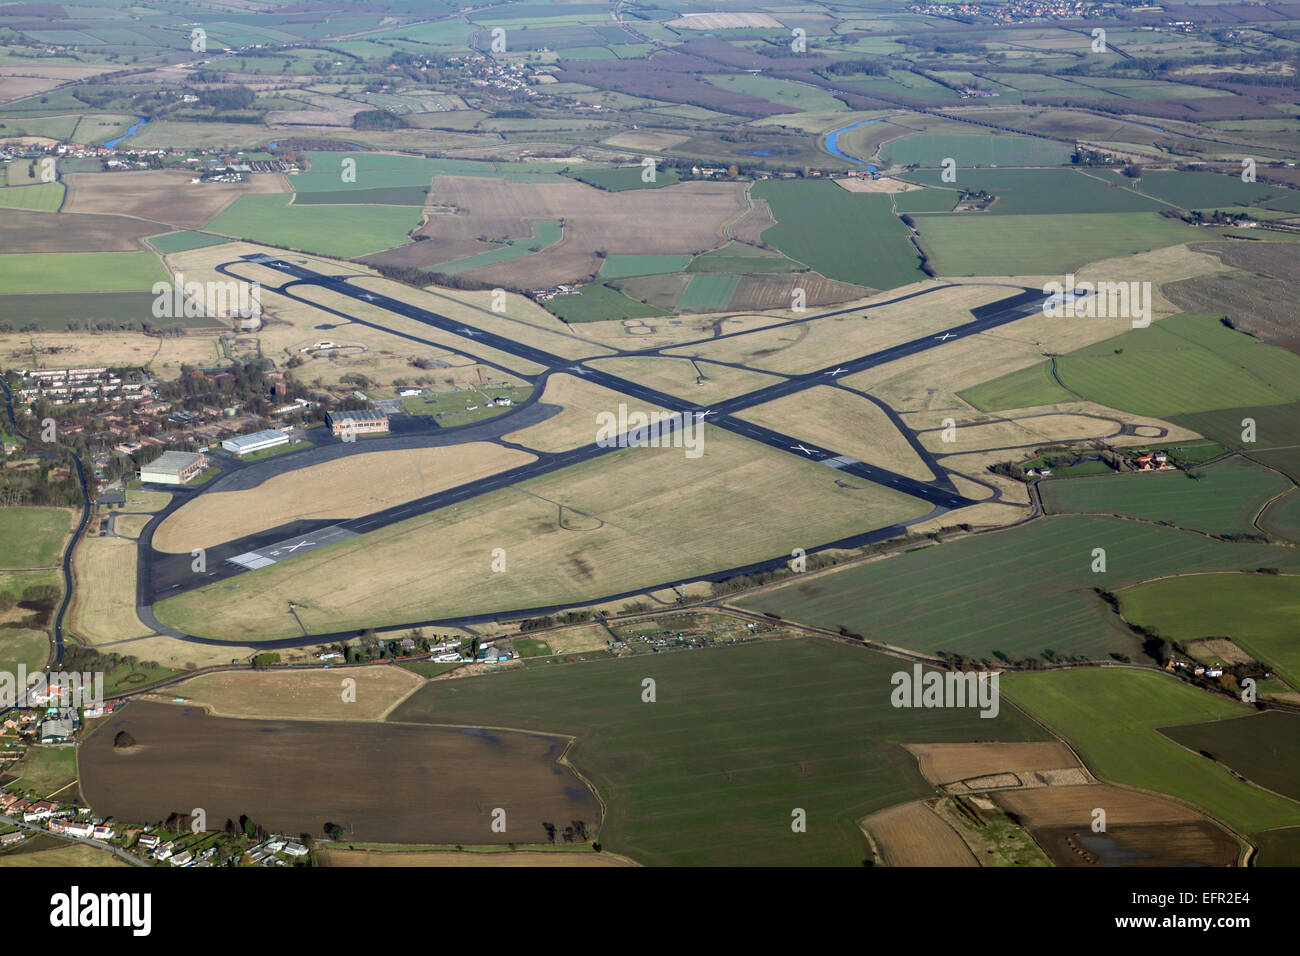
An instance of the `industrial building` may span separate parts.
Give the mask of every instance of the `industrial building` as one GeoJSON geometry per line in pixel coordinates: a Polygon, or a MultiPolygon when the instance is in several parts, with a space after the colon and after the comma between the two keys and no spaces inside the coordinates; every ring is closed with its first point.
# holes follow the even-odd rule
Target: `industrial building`
{"type": "Polygon", "coordinates": [[[385,412],[375,409],[347,411],[334,411],[327,413],[327,418],[334,436],[338,437],[348,433],[354,434],[384,433],[389,430],[388,418],[385,412]]]}
{"type": "Polygon", "coordinates": [[[177,451],[167,451],[160,458],[149,464],[142,467],[140,473],[141,481],[161,484],[182,485],[187,483],[202,472],[207,465],[207,458],[200,453],[193,453],[177,451]]]}
{"type": "Polygon", "coordinates": [[[290,437],[287,432],[277,429],[266,429],[250,434],[232,437],[221,442],[222,448],[237,455],[249,454],[289,443],[290,437]]]}

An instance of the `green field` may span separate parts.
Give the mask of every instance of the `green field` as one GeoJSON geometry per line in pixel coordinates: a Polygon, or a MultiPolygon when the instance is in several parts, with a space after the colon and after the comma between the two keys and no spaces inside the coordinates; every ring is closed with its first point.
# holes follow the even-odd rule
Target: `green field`
{"type": "MultiPolygon", "coordinates": [[[[1232,447],[1240,446],[1241,414],[1231,413],[1224,421],[1237,435],[1229,441],[1177,416],[1245,406],[1245,414],[1259,416],[1271,406],[1286,406],[1300,398],[1300,356],[1224,326],[1216,317],[1180,315],[1120,335],[1055,359],[1057,385],[1051,377],[1051,361],[1017,371],[962,392],[960,396],[985,412],[1068,401],[1076,397],[1130,412],[1170,419],[1232,447]]],[[[1289,423],[1289,429],[1260,436],[1260,446],[1281,445],[1300,426],[1280,408],[1276,417],[1289,423]]]]}
{"type": "Polygon", "coordinates": [[[0,673],[17,674],[19,665],[24,666],[29,674],[34,673],[44,668],[49,658],[51,647],[49,636],[43,631],[21,628],[5,627],[0,629],[0,673]]]}
{"type": "Polygon", "coordinates": [[[409,233],[421,223],[421,210],[417,207],[392,206],[290,205],[290,196],[271,194],[243,195],[206,225],[208,231],[325,255],[347,258],[363,255],[405,244],[409,241],[409,233]]]}
{"type": "MultiPolygon", "coordinates": [[[[1127,620],[1154,631],[1166,640],[1184,642],[1206,637],[1229,637],[1253,656],[1271,667],[1294,687],[1300,690],[1300,645],[1295,626],[1300,607],[1300,578],[1289,572],[1281,575],[1261,574],[1204,574],[1155,580],[1124,589],[1119,595],[1121,609],[1127,620]]],[[[1295,566],[1288,564],[1283,570],[1295,572],[1295,566]]],[[[1263,563],[1254,567],[1276,566],[1263,563]]]]}
{"type": "Polygon", "coordinates": [[[726,308],[740,281],[740,275],[718,274],[698,274],[693,277],[678,301],[678,308],[684,312],[709,312],[720,311],[726,308]]]}
{"type": "Polygon", "coordinates": [[[890,706],[891,674],[905,668],[901,661],[817,639],[783,641],[536,668],[431,684],[400,705],[388,719],[522,728],[577,736],[568,758],[600,793],[608,809],[599,837],[604,848],[650,865],[858,865],[867,854],[857,821],[875,810],[933,793],[900,743],[975,740],[1042,740],[1043,733],[1007,706],[992,720],[968,709],[904,709],[890,706]],[[791,814],[796,807],[807,811],[807,833],[792,833],[791,814]],[[656,702],[642,703],[642,679],[655,679],[656,702]]]}
{"type": "Polygon", "coordinates": [[[402,187],[429,187],[437,171],[434,161],[418,157],[359,151],[353,152],[308,152],[303,155],[309,167],[290,179],[296,192],[303,193],[337,191],[345,194],[354,192],[361,193],[371,189],[402,187]],[[349,182],[343,178],[346,169],[345,160],[355,161],[355,181],[349,182]]]}
{"type": "Polygon", "coordinates": [[[1228,771],[1170,741],[1156,730],[1162,728],[1247,715],[1251,707],[1209,694],[1159,672],[1121,669],[1084,669],[1004,675],[1002,691],[1074,746],[1091,770],[1108,781],[1163,793],[1188,801],[1245,835],[1275,827],[1300,825],[1300,805],[1238,781],[1228,771]]]}
{"type": "Polygon", "coordinates": [[[305,192],[300,190],[295,193],[294,205],[375,205],[422,206],[427,198],[428,185],[401,186],[343,190],[336,189],[305,192]]]}
{"type": "Polygon", "coordinates": [[[1294,490],[1266,507],[1259,520],[1260,526],[1270,533],[1291,541],[1300,544],[1300,493],[1294,490]]]}
{"type": "Polygon", "coordinates": [[[526,658],[550,656],[553,652],[549,645],[544,639],[536,638],[516,638],[511,642],[515,650],[521,658],[526,658]]]}
{"type": "Polygon", "coordinates": [[[925,652],[949,651],[991,660],[1000,653],[1016,661],[1048,652],[1102,659],[1112,652],[1136,656],[1136,640],[1091,589],[1113,590],[1164,574],[1198,570],[1234,570],[1270,565],[1300,571],[1300,550],[1252,543],[1228,543],[1172,528],[1107,517],[1052,516],[1011,529],[960,540],[826,573],[735,601],[740,607],[834,630],[844,628],[867,639],[925,652]],[[1092,573],[1093,549],[1106,550],[1107,572],[1092,573]]]}
{"type": "Polygon", "coordinates": [[[920,260],[910,242],[908,229],[893,213],[888,194],[848,194],[832,182],[770,180],[753,185],[752,196],[768,201],[778,224],[763,232],[763,241],[828,278],[884,290],[926,279],[920,260]]]}
{"type": "Polygon", "coordinates": [[[164,254],[178,253],[219,244],[229,241],[225,237],[207,235],[203,233],[189,230],[184,230],[156,236],[149,237],[148,242],[164,254]]]}
{"type": "Polygon", "coordinates": [[[36,211],[52,212],[58,210],[63,200],[64,188],[63,183],[46,183],[30,186],[12,186],[0,188],[0,207],[36,211]]]}
{"type": "MultiPolygon", "coordinates": [[[[93,328],[101,324],[120,329],[211,328],[217,325],[216,320],[202,317],[155,318],[152,313],[155,297],[148,291],[128,292],[89,292],[0,295],[0,330],[16,331],[28,328],[45,331],[65,331],[70,325],[79,329],[88,324],[93,328]]],[[[214,361],[222,360],[213,341],[214,361]]]]}
{"type": "Polygon", "coordinates": [[[1023,216],[957,213],[916,215],[921,244],[938,274],[945,276],[1060,275],[1076,270],[1090,262],[1162,248],[1198,238],[1190,226],[1149,213],[1072,214],[1066,223],[1054,216],[1023,216]]]}
{"type": "Polygon", "coordinates": [[[793,107],[810,112],[831,112],[847,110],[847,106],[840,100],[822,89],[781,79],[744,74],[715,74],[704,77],[713,85],[727,90],[761,98],[782,105],[793,107]]]}
{"type": "Polygon", "coordinates": [[[660,316],[668,314],[663,310],[632,299],[602,283],[585,285],[577,294],[558,295],[544,303],[546,308],[564,321],[574,323],[660,316]]]}
{"type": "Polygon", "coordinates": [[[1136,188],[1145,193],[1186,209],[1204,209],[1239,205],[1247,206],[1267,200],[1300,196],[1292,191],[1259,183],[1243,183],[1239,177],[1206,172],[1172,171],[1154,171],[1145,173],[1135,184],[1136,188]]]}
{"type": "Polygon", "coordinates": [[[932,212],[951,212],[960,198],[960,192],[950,188],[946,189],[929,188],[893,194],[896,210],[901,214],[932,212]]]}
{"type": "Polygon", "coordinates": [[[1073,150],[1066,144],[1050,140],[1019,136],[972,134],[915,134],[886,143],[881,150],[882,161],[891,165],[905,165],[916,164],[923,167],[939,167],[945,159],[952,158],[959,169],[984,166],[1048,166],[1069,164],[1073,150]]]}
{"type": "Polygon", "coordinates": [[[771,274],[799,271],[802,266],[776,252],[732,240],[720,248],[697,256],[684,266],[687,273],[771,274]]]}
{"type": "Polygon", "coordinates": [[[495,265],[538,252],[559,242],[562,237],[562,225],[557,221],[534,221],[532,225],[532,237],[527,239],[516,239],[491,250],[431,267],[430,272],[454,275],[482,267],[495,265]]]}
{"type": "Polygon", "coordinates": [[[677,272],[684,268],[691,260],[690,255],[615,254],[606,256],[603,261],[599,273],[602,278],[615,278],[677,272]]]}
{"type": "Polygon", "coordinates": [[[1194,751],[1203,751],[1212,755],[1214,759],[1262,786],[1295,800],[1300,800],[1300,715],[1277,711],[1270,711],[1234,719],[1162,729],[1166,736],[1194,751]]]}
{"type": "Polygon", "coordinates": [[[1285,477],[1238,456],[1195,471],[1202,477],[1193,481],[1186,472],[1174,471],[1151,474],[1129,474],[1043,482],[1038,486],[1047,513],[1111,514],[1128,516],[1218,535],[1261,533],[1253,521],[1267,501],[1294,485],[1285,477]]]}
{"type": "Polygon", "coordinates": [[[36,293],[147,290],[155,283],[168,278],[156,256],[148,252],[103,252],[99,253],[13,253],[0,255],[0,288],[7,293],[36,293]]]}
{"type": "MultiPolygon", "coordinates": [[[[929,186],[988,192],[996,198],[985,215],[1096,215],[1114,213],[1157,212],[1168,207],[1155,200],[1139,195],[1131,190],[1073,169],[966,169],[958,156],[956,182],[944,183],[940,170],[921,170],[902,176],[906,180],[929,186]]],[[[1073,234],[1072,226],[1062,232],[1073,234]]],[[[1007,224],[1012,228],[1022,228],[1014,224],[1007,224]]]]}
{"type": "Polygon", "coordinates": [[[0,541],[5,542],[0,554],[0,569],[8,570],[50,568],[58,563],[64,545],[71,530],[70,512],[66,509],[46,507],[13,507],[0,509],[0,541]]]}
{"type": "Polygon", "coordinates": [[[1291,828],[1273,830],[1258,834],[1257,841],[1259,852],[1256,866],[1300,866],[1300,826],[1291,828]]]}
{"type": "MultiPolygon", "coordinates": [[[[43,797],[51,795],[63,789],[77,779],[76,749],[73,745],[61,746],[31,746],[21,760],[6,769],[16,777],[15,786],[22,790],[29,790],[43,797]]],[[[75,799],[75,791],[69,791],[62,794],[65,801],[75,799]]]]}

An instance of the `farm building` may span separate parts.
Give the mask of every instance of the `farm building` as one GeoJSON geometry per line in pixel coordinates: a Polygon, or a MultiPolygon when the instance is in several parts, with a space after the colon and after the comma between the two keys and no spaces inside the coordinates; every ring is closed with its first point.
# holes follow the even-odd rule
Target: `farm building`
{"type": "Polygon", "coordinates": [[[287,444],[290,440],[287,432],[276,429],[265,429],[251,434],[236,436],[222,441],[222,447],[226,450],[240,456],[287,444]]]}
{"type": "Polygon", "coordinates": [[[377,409],[360,410],[329,412],[327,416],[332,432],[336,437],[348,432],[353,434],[384,433],[389,430],[387,414],[377,409]]]}
{"type": "Polygon", "coordinates": [[[203,454],[175,451],[168,451],[155,461],[142,467],[140,474],[141,482],[178,485],[185,484],[198,475],[207,466],[207,459],[203,454]]]}

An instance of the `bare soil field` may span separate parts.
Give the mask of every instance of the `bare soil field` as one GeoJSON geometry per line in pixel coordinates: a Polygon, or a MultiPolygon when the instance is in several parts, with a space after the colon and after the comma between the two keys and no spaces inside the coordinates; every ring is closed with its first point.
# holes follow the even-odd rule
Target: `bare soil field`
{"type": "Polygon", "coordinates": [[[1104,784],[1092,784],[1087,786],[1052,787],[1020,790],[999,791],[992,796],[1004,810],[1015,814],[1023,824],[1032,827],[1065,826],[1091,828],[1093,808],[1105,809],[1107,825],[1143,823],[1196,822],[1206,819],[1202,813],[1167,798],[1128,790],[1104,784]]]}
{"type": "Polygon", "coordinates": [[[1219,661],[1231,665],[1254,663],[1254,658],[1231,640],[1226,638],[1207,638],[1188,642],[1186,646],[1188,654],[1199,660],[1219,661]]]}
{"type": "Polygon", "coordinates": [[[388,451],[351,455],[276,475],[256,487],[237,491],[212,491],[201,495],[169,515],[154,533],[153,546],[160,551],[182,553],[208,547],[295,520],[358,517],[531,462],[536,457],[520,451],[484,442],[461,445],[388,451]]]}
{"type": "Polygon", "coordinates": [[[685,13],[680,17],[667,23],[668,26],[696,30],[755,28],[780,28],[782,23],[766,13],[744,12],[730,13],[719,12],[715,13],[685,13]]]}
{"type": "Polygon", "coordinates": [[[930,783],[944,784],[997,773],[1045,770],[1078,765],[1078,761],[1064,744],[1057,742],[1025,743],[906,744],[905,748],[917,757],[920,771],[930,783]]]}
{"type": "Polygon", "coordinates": [[[663,152],[688,140],[690,136],[658,131],[640,130],[619,133],[602,141],[604,145],[637,152],[663,152]]]}
{"type": "Polygon", "coordinates": [[[202,805],[215,825],[246,813],[271,831],[320,834],[329,821],[343,827],[346,840],[389,843],[492,844],[546,842],[545,821],[563,826],[580,819],[596,833],[601,807],[591,792],[560,760],[568,743],[566,738],[508,731],[361,722],[264,720],[213,717],[197,707],[134,701],[82,741],[79,754],[82,794],[98,813],[123,819],[156,820],[202,805]],[[493,810],[505,810],[506,832],[492,832],[493,810]],[[125,730],[136,740],[134,747],[114,747],[115,736],[125,730]]]}
{"type": "Polygon", "coordinates": [[[887,865],[905,867],[920,866],[973,867],[980,865],[962,838],[923,801],[917,801],[885,809],[866,817],[861,825],[872,835],[887,865]]]}
{"type": "Polygon", "coordinates": [[[1192,244],[1193,250],[1217,256],[1224,265],[1240,271],[1185,279],[1167,285],[1164,291],[1170,299],[1188,311],[1226,315],[1242,330],[1272,344],[1300,353],[1300,330],[1295,321],[1293,291],[1300,280],[1300,260],[1293,243],[1281,242],[1228,242],[1192,244]]]}
{"type": "Polygon", "coordinates": [[[139,240],[143,237],[169,231],[169,227],[163,223],[115,215],[58,213],[6,210],[0,221],[0,246],[6,253],[136,251],[143,247],[139,240]]]}
{"type": "Polygon", "coordinates": [[[1035,828],[1030,832],[1056,866],[1093,866],[1158,867],[1198,865],[1223,867],[1236,865],[1241,854],[1237,842],[1208,820],[1198,822],[1109,825],[1105,833],[1093,833],[1089,827],[1051,827],[1035,828]]]}
{"type": "Polygon", "coordinates": [[[201,675],[168,689],[168,695],[184,697],[198,705],[207,707],[214,716],[248,718],[287,719],[381,720],[392,707],[424,682],[418,675],[395,665],[377,665],[372,667],[278,671],[239,671],[201,675]],[[344,700],[344,681],[353,681],[354,701],[344,700]]]}
{"type": "Polygon", "coordinates": [[[727,229],[731,237],[740,241],[762,246],[761,236],[764,231],[777,223],[767,200],[763,199],[751,199],[752,207],[727,229]]]}
{"type": "Polygon", "coordinates": [[[238,184],[212,183],[192,184],[192,175],[187,171],[157,170],[119,173],[74,173],[63,176],[68,192],[63,212],[118,214],[166,223],[177,228],[199,229],[243,194],[284,193],[291,190],[280,174],[257,174],[238,184]]]}
{"type": "Polygon", "coordinates": [[[869,463],[924,481],[934,480],[933,473],[884,412],[869,400],[844,389],[827,386],[816,386],[811,389],[739,412],[737,417],[786,434],[795,435],[869,463]]]}
{"type": "Polygon", "coordinates": [[[803,289],[808,308],[851,302],[873,294],[869,288],[826,278],[815,272],[783,275],[750,275],[742,276],[729,302],[729,308],[752,310],[790,309],[795,289],[803,289]]]}
{"type": "Polygon", "coordinates": [[[837,185],[852,193],[883,194],[892,194],[918,190],[926,187],[896,179],[885,177],[878,179],[861,179],[854,177],[833,179],[837,185]]]}
{"type": "Polygon", "coordinates": [[[526,850],[485,852],[446,850],[396,850],[346,849],[330,846],[323,846],[317,849],[317,865],[331,867],[590,867],[637,866],[635,862],[618,854],[571,851],[526,850]]]}
{"type": "MultiPolygon", "coordinates": [[[[432,214],[415,234],[431,237],[403,249],[402,263],[431,269],[447,259],[438,244],[481,239],[518,239],[532,235],[531,221],[543,220],[563,222],[562,241],[537,253],[466,272],[468,278],[515,287],[542,288],[595,275],[601,264],[597,249],[610,254],[696,254],[719,247],[725,240],[724,225],[745,212],[744,185],[736,183],[688,182],[656,189],[607,192],[575,181],[555,183],[515,183],[501,179],[439,175],[429,196],[429,206],[455,208],[455,214],[432,214]],[[412,260],[414,249],[424,258],[412,260]]],[[[367,257],[371,263],[389,263],[388,251],[367,257]]]]}

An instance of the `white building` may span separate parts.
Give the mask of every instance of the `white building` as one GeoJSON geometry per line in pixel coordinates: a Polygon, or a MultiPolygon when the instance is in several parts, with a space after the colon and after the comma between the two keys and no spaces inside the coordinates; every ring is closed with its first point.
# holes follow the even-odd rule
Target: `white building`
{"type": "Polygon", "coordinates": [[[286,432],[278,429],[265,429],[251,434],[236,436],[222,441],[222,447],[226,450],[240,456],[287,444],[291,438],[286,432]]]}

